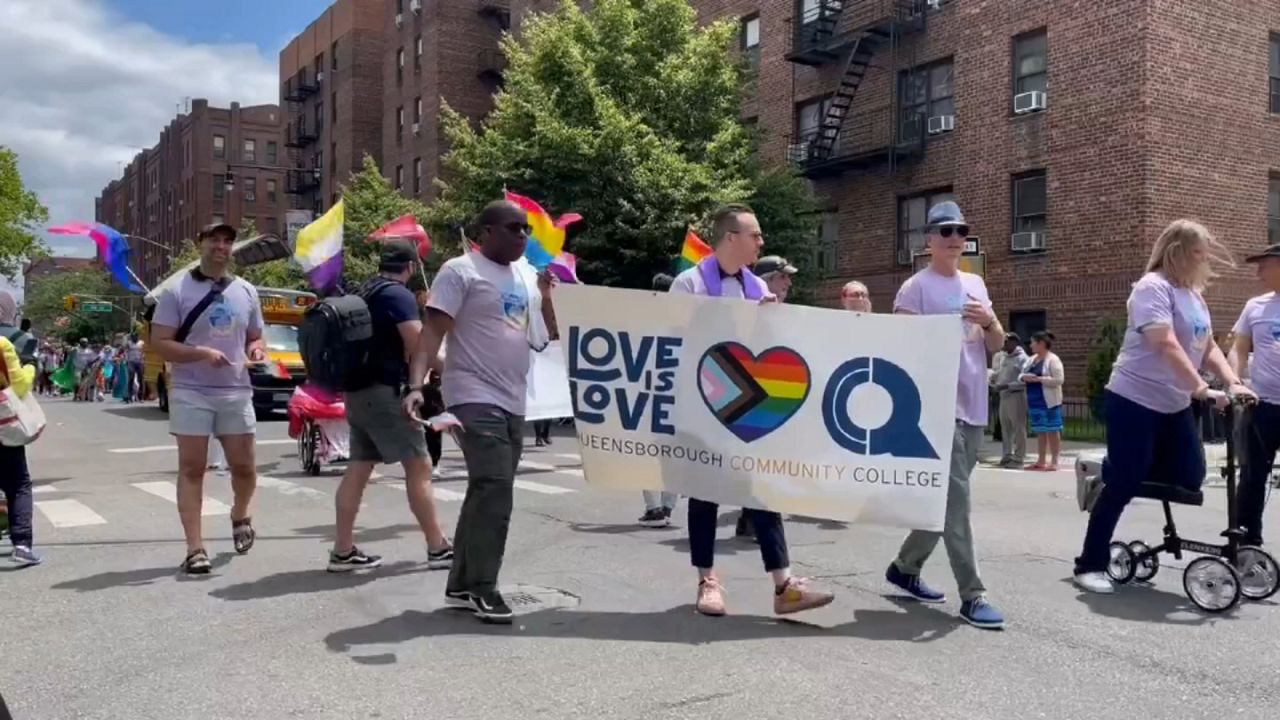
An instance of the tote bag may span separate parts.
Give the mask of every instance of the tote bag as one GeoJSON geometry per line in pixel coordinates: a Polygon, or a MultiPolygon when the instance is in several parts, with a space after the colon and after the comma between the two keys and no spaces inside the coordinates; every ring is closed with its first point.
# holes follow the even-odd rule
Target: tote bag
{"type": "Polygon", "coordinates": [[[45,414],[31,391],[25,398],[20,396],[13,390],[8,367],[0,356],[0,375],[3,375],[6,386],[0,394],[0,445],[13,447],[24,446],[37,439],[46,426],[45,414]]]}

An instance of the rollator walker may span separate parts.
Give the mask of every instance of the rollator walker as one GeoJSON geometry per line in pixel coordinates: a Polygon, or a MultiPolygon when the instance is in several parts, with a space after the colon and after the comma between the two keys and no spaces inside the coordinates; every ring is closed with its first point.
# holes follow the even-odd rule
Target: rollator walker
{"type": "MultiPolygon", "coordinates": [[[[1191,540],[1178,535],[1171,508],[1173,504],[1200,506],[1204,503],[1203,489],[1175,486],[1153,477],[1141,483],[1136,497],[1161,501],[1164,514],[1163,542],[1155,548],[1140,540],[1111,543],[1107,574],[1116,584],[1149,583],[1160,570],[1160,554],[1168,554],[1181,561],[1184,552],[1201,555],[1190,562],[1183,571],[1183,587],[1188,598],[1201,610],[1208,613],[1222,613],[1236,607],[1242,598],[1257,601],[1267,599],[1280,590],[1280,570],[1274,557],[1261,548],[1244,544],[1245,530],[1239,526],[1237,516],[1235,442],[1235,418],[1244,401],[1232,399],[1225,409],[1226,443],[1226,462],[1221,473],[1226,482],[1227,528],[1220,535],[1226,541],[1220,544],[1191,540]]],[[[1082,511],[1090,511],[1102,489],[1102,474],[1106,459],[1104,454],[1077,458],[1076,466],[1078,503],[1082,511]]],[[[1152,474],[1159,475],[1158,463],[1152,474]]]]}

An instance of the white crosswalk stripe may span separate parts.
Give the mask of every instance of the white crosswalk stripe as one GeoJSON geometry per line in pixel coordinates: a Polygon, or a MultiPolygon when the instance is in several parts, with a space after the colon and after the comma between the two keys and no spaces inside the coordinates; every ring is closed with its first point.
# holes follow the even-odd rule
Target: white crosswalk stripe
{"type": "MultiPolygon", "coordinates": [[[[133,483],[133,487],[176,504],[176,483],[169,481],[157,481],[153,482],[133,483]]],[[[201,516],[226,515],[230,513],[230,507],[222,502],[204,495],[201,516]]]]}
{"type": "Polygon", "coordinates": [[[107,524],[107,520],[95,512],[86,505],[74,499],[37,500],[33,504],[55,528],[67,528],[107,524]]]}
{"type": "Polygon", "coordinates": [[[542,472],[553,472],[559,468],[555,465],[539,462],[522,460],[519,464],[520,469],[537,471],[542,472]]]}
{"type": "Polygon", "coordinates": [[[259,475],[257,479],[258,487],[276,490],[285,495],[300,496],[329,502],[332,498],[332,494],[328,493],[306,486],[269,476],[259,475]]]}
{"type": "Polygon", "coordinates": [[[524,480],[514,480],[514,486],[519,489],[537,493],[553,495],[560,494],[566,494],[576,492],[575,490],[558,486],[550,485],[524,480]]]}
{"type": "Polygon", "coordinates": [[[51,485],[38,485],[32,487],[32,494],[45,494],[57,492],[57,488],[51,485]]]}
{"type": "MultiPolygon", "coordinates": [[[[115,454],[133,454],[172,451],[177,449],[177,445],[156,445],[154,446],[148,446],[128,448],[119,448],[109,449],[108,452],[115,454]]],[[[258,440],[254,443],[259,446],[278,445],[294,445],[298,441],[290,439],[271,439],[267,440],[258,440]]]]}

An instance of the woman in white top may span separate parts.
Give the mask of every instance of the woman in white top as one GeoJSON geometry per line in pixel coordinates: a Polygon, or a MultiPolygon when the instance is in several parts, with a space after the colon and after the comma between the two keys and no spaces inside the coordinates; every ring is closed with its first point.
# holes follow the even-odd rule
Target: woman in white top
{"type": "Polygon", "coordinates": [[[1063,401],[1064,368],[1060,358],[1050,350],[1055,337],[1051,332],[1039,331],[1032,335],[1031,344],[1033,355],[1025,362],[1020,380],[1027,386],[1028,415],[1032,431],[1037,435],[1038,458],[1035,464],[1026,467],[1027,470],[1052,472],[1058,469],[1063,423],[1061,408],[1063,401]],[[1050,460],[1046,462],[1046,454],[1050,456],[1050,460]]]}

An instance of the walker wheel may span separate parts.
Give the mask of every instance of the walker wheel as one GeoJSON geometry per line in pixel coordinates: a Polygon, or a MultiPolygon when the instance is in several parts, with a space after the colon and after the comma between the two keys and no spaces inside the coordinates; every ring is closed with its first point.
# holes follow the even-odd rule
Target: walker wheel
{"type": "Polygon", "coordinates": [[[1107,574],[1116,584],[1127,584],[1134,578],[1137,568],[1134,552],[1125,543],[1116,541],[1110,544],[1110,561],[1106,569],[1107,574]]]}
{"type": "Polygon", "coordinates": [[[1201,610],[1208,613],[1221,613],[1236,607],[1242,596],[1240,575],[1230,564],[1218,557],[1199,557],[1192,561],[1184,570],[1183,579],[1184,590],[1191,601],[1201,610]]]}
{"type": "Polygon", "coordinates": [[[1151,552],[1151,548],[1145,543],[1141,541],[1133,541],[1128,544],[1129,550],[1134,554],[1136,563],[1134,579],[1140,582],[1148,582],[1154,578],[1160,567],[1159,556],[1151,552]]]}
{"type": "Polygon", "coordinates": [[[1253,546],[1245,546],[1238,549],[1235,558],[1235,567],[1241,578],[1241,592],[1246,599],[1257,601],[1264,600],[1274,595],[1280,588],[1280,570],[1274,557],[1260,548],[1253,546]]]}

